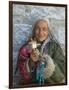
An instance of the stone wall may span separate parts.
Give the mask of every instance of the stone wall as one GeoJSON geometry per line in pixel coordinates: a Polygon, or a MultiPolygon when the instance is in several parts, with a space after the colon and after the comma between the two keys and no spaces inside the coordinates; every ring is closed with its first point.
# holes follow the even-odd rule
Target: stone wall
{"type": "Polygon", "coordinates": [[[17,81],[19,81],[20,77],[19,73],[17,72],[16,76],[14,73],[16,66],[18,54],[20,48],[23,44],[27,42],[29,38],[32,34],[32,30],[35,22],[39,19],[46,19],[48,21],[49,25],[49,27],[52,33],[59,42],[63,50],[64,50],[65,42],[64,43],[65,39],[65,8],[63,7],[56,7],[46,6],[42,6],[26,5],[19,5],[13,4],[13,85],[16,85],[17,81]]]}

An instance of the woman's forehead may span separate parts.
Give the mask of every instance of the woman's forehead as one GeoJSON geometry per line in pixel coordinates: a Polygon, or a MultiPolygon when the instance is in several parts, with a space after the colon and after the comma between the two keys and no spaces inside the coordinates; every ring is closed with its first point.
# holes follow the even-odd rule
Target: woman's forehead
{"type": "Polygon", "coordinates": [[[37,26],[42,27],[48,27],[48,25],[47,21],[39,21],[38,23],[37,21],[36,28],[37,26]]]}

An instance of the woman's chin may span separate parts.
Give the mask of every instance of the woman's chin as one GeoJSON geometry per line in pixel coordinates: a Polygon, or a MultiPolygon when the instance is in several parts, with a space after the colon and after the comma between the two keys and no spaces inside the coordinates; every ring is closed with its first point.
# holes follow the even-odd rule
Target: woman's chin
{"type": "Polygon", "coordinates": [[[39,38],[38,41],[41,42],[45,40],[45,38],[39,38]]]}

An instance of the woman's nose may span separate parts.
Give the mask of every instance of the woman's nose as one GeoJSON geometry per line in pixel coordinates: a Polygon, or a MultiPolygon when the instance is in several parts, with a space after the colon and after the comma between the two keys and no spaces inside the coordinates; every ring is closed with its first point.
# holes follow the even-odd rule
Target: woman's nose
{"type": "Polygon", "coordinates": [[[40,29],[39,32],[40,35],[44,34],[43,33],[43,29],[40,29]]]}

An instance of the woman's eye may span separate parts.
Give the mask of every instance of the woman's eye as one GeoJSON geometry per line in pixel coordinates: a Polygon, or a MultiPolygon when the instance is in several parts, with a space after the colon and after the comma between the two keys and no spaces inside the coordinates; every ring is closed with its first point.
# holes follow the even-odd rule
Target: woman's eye
{"type": "Polygon", "coordinates": [[[46,28],[43,28],[43,31],[46,31],[46,28]]]}

